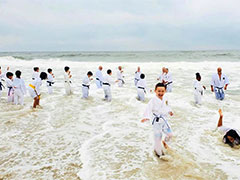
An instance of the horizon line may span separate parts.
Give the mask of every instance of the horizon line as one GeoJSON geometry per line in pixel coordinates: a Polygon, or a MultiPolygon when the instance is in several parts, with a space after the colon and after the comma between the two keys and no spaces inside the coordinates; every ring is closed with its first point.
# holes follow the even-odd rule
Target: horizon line
{"type": "Polygon", "coordinates": [[[207,49],[200,49],[198,50],[91,50],[93,51],[87,50],[32,50],[34,51],[26,50],[8,51],[0,51],[0,53],[39,53],[56,52],[54,53],[61,52],[193,52],[200,51],[198,52],[205,51],[240,51],[240,49],[211,49],[213,50],[207,49]]]}

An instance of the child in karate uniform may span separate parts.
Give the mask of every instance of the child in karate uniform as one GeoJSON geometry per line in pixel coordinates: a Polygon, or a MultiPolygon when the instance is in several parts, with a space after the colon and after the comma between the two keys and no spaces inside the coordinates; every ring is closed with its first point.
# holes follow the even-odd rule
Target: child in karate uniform
{"type": "Polygon", "coordinates": [[[166,96],[164,95],[166,91],[166,86],[162,83],[158,83],[155,87],[155,92],[156,96],[151,99],[148,104],[144,114],[144,118],[140,121],[143,122],[147,121],[151,119],[152,119],[153,130],[154,134],[154,148],[155,154],[159,157],[163,155],[164,155],[162,143],[167,150],[167,141],[168,143],[172,136],[172,131],[170,125],[168,124],[167,117],[168,115],[172,116],[173,114],[171,109],[168,105],[168,100],[166,96]]]}
{"type": "Polygon", "coordinates": [[[90,81],[93,80],[90,78],[94,75],[93,74],[90,70],[84,78],[83,77],[82,86],[82,98],[88,98],[90,85],[90,81]]]}
{"type": "Polygon", "coordinates": [[[55,77],[53,73],[51,68],[50,68],[46,71],[48,71],[47,76],[47,82],[46,80],[47,83],[48,93],[51,94],[53,93],[53,89],[52,85],[54,84],[54,79],[55,77]]]}
{"type": "Polygon", "coordinates": [[[195,103],[197,104],[201,104],[202,102],[202,98],[204,90],[205,88],[206,90],[206,87],[202,85],[200,81],[201,81],[201,77],[200,73],[196,73],[196,80],[194,82],[194,95],[195,103]]]}
{"type": "Polygon", "coordinates": [[[0,100],[1,102],[2,91],[4,87],[3,82],[5,78],[5,75],[2,71],[1,66],[0,67],[0,100]]]}
{"type": "Polygon", "coordinates": [[[38,78],[34,80],[33,80],[31,84],[29,84],[29,90],[28,88],[30,96],[34,99],[33,106],[33,108],[36,108],[36,106],[39,106],[41,93],[40,90],[40,86],[42,85],[42,81],[47,79],[47,73],[43,72],[41,72],[40,77],[41,78],[38,78]]]}
{"type": "Polygon", "coordinates": [[[13,73],[11,72],[7,72],[6,75],[7,79],[6,77],[6,85],[8,89],[7,88],[8,93],[7,91],[8,100],[8,103],[13,103],[14,101],[14,96],[13,81],[13,73]]]}
{"type": "Polygon", "coordinates": [[[146,75],[142,74],[140,75],[140,79],[137,83],[137,91],[138,95],[137,99],[141,101],[145,101],[145,96],[147,89],[146,83],[145,76],[146,75]]]}
{"type": "Polygon", "coordinates": [[[34,67],[33,69],[32,80],[34,80],[38,78],[39,78],[39,67],[34,67]]]}
{"type": "Polygon", "coordinates": [[[64,80],[65,90],[67,95],[73,94],[73,91],[71,85],[72,82],[71,81],[72,76],[70,70],[70,69],[67,65],[64,69],[65,71],[64,76],[64,80]]]}
{"type": "Polygon", "coordinates": [[[22,105],[24,104],[24,96],[26,93],[26,87],[24,82],[22,78],[21,80],[21,71],[18,70],[15,72],[16,78],[15,77],[13,81],[14,95],[14,104],[17,105],[19,104],[22,105]]]}
{"type": "Polygon", "coordinates": [[[103,86],[104,93],[105,97],[104,95],[104,100],[109,101],[113,100],[112,99],[111,90],[111,86],[114,82],[114,81],[111,76],[112,74],[112,72],[109,68],[107,71],[107,76],[106,74],[103,78],[103,83],[102,88],[103,86]]]}

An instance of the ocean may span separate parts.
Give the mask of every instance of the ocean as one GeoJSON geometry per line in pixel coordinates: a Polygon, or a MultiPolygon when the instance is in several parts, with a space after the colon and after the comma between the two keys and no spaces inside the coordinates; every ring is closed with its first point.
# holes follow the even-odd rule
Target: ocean
{"type": "Polygon", "coordinates": [[[240,179],[240,155],[238,147],[232,148],[222,143],[222,136],[216,129],[218,118],[218,109],[222,108],[224,116],[223,120],[224,126],[240,129],[240,91],[239,71],[240,67],[240,51],[154,51],[150,52],[0,52],[0,64],[3,72],[9,65],[11,73],[20,70],[26,85],[30,84],[34,65],[40,67],[40,72],[52,68],[55,75],[54,94],[48,95],[45,81],[41,87],[42,95],[40,103],[42,108],[32,109],[32,99],[27,93],[24,106],[17,106],[7,103],[7,92],[4,88],[0,104],[0,179],[71,179],[94,180],[129,180],[182,179],[192,180],[199,179],[209,180],[224,179],[240,179]],[[146,102],[140,102],[136,99],[137,91],[134,85],[134,73],[139,65],[146,76],[147,85],[149,89],[153,90],[161,71],[162,67],[168,67],[173,77],[173,93],[166,93],[174,115],[169,120],[174,136],[169,145],[170,149],[167,154],[168,160],[159,160],[153,152],[152,122],[140,123],[148,101],[155,95],[150,91],[146,95],[146,102]],[[99,65],[103,66],[104,73],[111,68],[113,72],[113,78],[116,79],[117,66],[122,65],[126,84],[121,89],[115,84],[112,88],[112,102],[103,101],[104,94],[102,89],[96,89],[95,80],[91,82],[89,99],[85,100],[81,98],[81,86],[83,77],[89,71],[95,73],[99,65]],[[211,76],[216,72],[218,67],[222,67],[223,73],[227,75],[230,81],[224,101],[218,101],[210,90],[211,76]],[[204,94],[202,105],[194,105],[193,84],[196,72],[201,73],[203,83],[207,88],[204,94]],[[74,94],[70,96],[65,95],[63,72],[64,66],[69,66],[71,71],[73,84],[74,94]]]}

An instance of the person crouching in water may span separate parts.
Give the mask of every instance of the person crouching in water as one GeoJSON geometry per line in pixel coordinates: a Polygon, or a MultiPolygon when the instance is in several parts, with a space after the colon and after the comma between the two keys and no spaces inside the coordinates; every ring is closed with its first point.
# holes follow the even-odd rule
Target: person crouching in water
{"type": "Polygon", "coordinates": [[[47,78],[47,73],[43,72],[40,73],[40,78],[35,78],[37,79],[33,80],[31,84],[29,84],[29,92],[30,96],[34,99],[33,106],[33,108],[35,108],[41,104],[39,104],[40,102],[40,95],[41,97],[40,87],[42,84],[42,80],[46,80],[47,78]]]}
{"type": "Polygon", "coordinates": [[[14,101],[14,96],[13,81],[13,73],[11,72],[7,72],[6,75],[6,85],[8,89],[7,96],[8,94],[8,103],[13,103],[14,101]]]}
{"type": "Polygon", "coordinates": [[[82,98],[88,98],[90,85],[90,81],[92,80],[91,76],[92,78],[93,74],[90,70],[84,78],[83,77],[82,86],[82,98]]]}
{"type": "Polygon", "coordinates": [[[138,95],[137,99],[141,101],[145,101],[145,96],[147,87],[146,84],[145,76],[146,75],[142,74],[141,73],[139,81],[137,83],[137,91],[138,95]]]}
{"type": "Polygon", "coordinates": [[[50,68],[46,71],[48,71],[47,76],[47,82],[46,80],[47,83],[48,93],[51,94],[53,93],[53,89],[52,85],[54,84],[54,79],[55,77],[53,73],[51,68],[50,68]]]}
{"type": "Polygon", "coordinates": [[[202,104],[202,98],[203,94],[205,88],[206,90],[206,87],[202,85],[200,81],[201,81],[201,77],[200,73],[196,73],[196,80],[194,82],[194,95],[195,103],[198,104],[202,104]]]}
{"type": "Polygon", "coordinates": [[[223,114],[221,109],[219,109],[219,112],[218,110],[220,116],[218,122],[218,126],[217,124],[218,129],[221,134],[224,134],[223,139],[223,141],[224,143],[229,145],[230,147],[234,147],[235,145],[239,145],[240,143],[240,132],[238,130],[230,128],[223,126],[222,120],[223,118],[223,114]]]}
{"type": "Polygon", "coordinates": [[[18,70],[15,72],[16,78],[15,77],[13,81],[14,95],[14,104],[17,105],[19,104],[22,105],[24,104],[24,96],[26,93],[26,87],[23,79],[21,79],[21,71],[18,70]]]}
{"type": "Polygon", "coordinates": [[[162,83],[157,83],[155,87],[155,92],[156,96],[151,99],[148,104],[144,113],[144,118],[140,121],[143,122],[147,121],[151,119],[152,119],[153,130],[154,134],[154,148],[155,154],[159,157],[163,155],[164,155],[162,144],[163,144],[166,149],[168,148],[167,142],[169,142],[172,136],[172,131],[170,125],[168,124],[167,117],[168,115],[172,116],[173,114],[171,109],[168,105],[168,100],[166,96],[165,97],[166,90],[166,86],[162,83]],[[163,136],[165,136],[164,140],[163,136]]]}

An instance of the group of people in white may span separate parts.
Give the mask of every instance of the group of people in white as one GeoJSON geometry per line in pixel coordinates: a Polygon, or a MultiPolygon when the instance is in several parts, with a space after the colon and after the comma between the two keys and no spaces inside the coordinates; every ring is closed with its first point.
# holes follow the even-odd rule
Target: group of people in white
{"type": "MultiPolygon", "coordinates": [[[[168,98],[163,94],[172,92],[173,80],[168,68],[163,67],[162,72],[157,79],[159,82],[155,87],[155,96],[149,101],[142,120],[142,122],[152,119],[152,122],[155,142],[154,149],[157,156],[161,156],[164,154],[163,147],[168,148],[167,142],[172,138],[172,131],[167,119],[167,115],[174,115],[171,109],[168,105],[168,98]]],[[[7,89],[8,102],[11,103],[23,105],[24,103],[24,95],[28,92],[24,82],[21,78],[21,71],[17,70],[15,73],[15,79],[13,73],[9,71],[9,67],[4,74],[0,66],[0,98],[1,100],[2,89],[7,89]],[[5,80],[6,87],[2,84],[5,80]]],[[[28,86],[29,95],[33,98],[33,108],[36,108],[39,104],[41,93],[40,89],[43,80],[45,80],[49,95],[53,93],[54,78],[55,78],[51,68],[47,69],[47,73],[43,72],[40,73],[38,67],[33,67],[32,81],[28,86]]],[[[107,70],[105,75],[102,73],[103,67],[99,66],[95,74],[95,80],[97,88],[102,88],[104,92],[104,100],[111,101],[112,97],[111,90],[111,86],[116,82],[120,88],[125,84],[122,66],[118,67],[116,80],[113,79],[111,69],[107,70]]],[[[211,85],[211,91],[215,93],[216,99],[223,100],[225,96],[223,91],[228,89],[229,81],[226,75],[222,74],[222,69],[217,67],[217,73],[212,76],[211,85]]],[[[140,67],[138,67],[135,73],[134,81],[137,91],[137,99],[141,101],[145,101],[145,95],[147,91],[152,91],[147,88],[145,77],[145,74],[142,73],[140,67]]],[[[194,83],[194,98],[196,104],[201,104],[201,100],[204,90],[206,87],[201,84],[201,77],[200,73],[196,73],[196,79],[194,83]]],[[[229,131],[233,129],[229,129],[225,133],[223,141],[231,146],[240,144],[239,132],[236,130],[231,131],[229,136],[229,131]]],[[[65,91],[67,95],[73,94],[72,83],[72,77],[70,67],[66,66],[64,69],[64,83],[65,91]]],[[[89,98],[89,93],[90,83],[93,79],[93,74],[90,70],[84,77],[82,81],[82,98],[89,98]]],[[[219,109],[220,116],[222,120],[222,113],[219,109]]],[[[218,128],[223,124],[220,122],[218,128]]]]}

